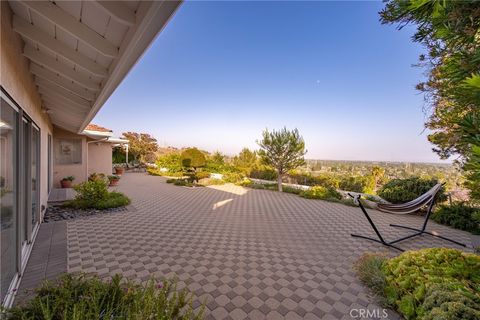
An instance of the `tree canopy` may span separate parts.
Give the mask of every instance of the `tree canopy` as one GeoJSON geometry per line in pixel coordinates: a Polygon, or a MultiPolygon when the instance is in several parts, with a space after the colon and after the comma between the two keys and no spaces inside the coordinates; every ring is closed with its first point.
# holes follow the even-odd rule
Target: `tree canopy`
{"type": "MultiPolygon", "coordinates": [[[[423,44],[427,50],[427,54],[420,56],[420,65],[426,69],[427,79],[417,85],[417,89],[424,93],[429,114],[429,118],[425,126],[433,131],[428,140],[437,146],[433,149],[444,159],[454,155],[460,155],[459,161],[465,165],[464,169],[468,171],[467,178],[477,186],[480,182],[480,172],[472,175],[470,171],[476,167],[472,162],[477,163],[476,151],[480,146],[480,139],[472,140],[472,136],[480,136],[479,116],[480,104],[480,2],[473,0],[454,1],[436,0],[429,1],[423,0],[390,0],[380,13],[382,22],[389,24],[397,23],[400,29],[411,23],[416,24],[417,30],[413,37],[413,41],[423,44]],[[465,130],[470,130],[470,135],[465,135],[465,130]],[[477,127],[468,125],[476,122],[477,127]]],[[[472,184],[467,182],[467,187],[471,188],[472,184]]]]}
{"type": "Polygon", "coordinates": [[[125,138],[129,140],[129,153],[134,157],[135,161],[139,161],[146,162],[152,158],[153,154],[153,159],[155,158],[154,154],[158,148],[157,141],[154,137],[146,133],[126,132],[122,134],[125,138]]]}
{"type": "Polygon", "coordinates": [[[263,164],[270,166],[276,169],[278,176],[278,190],[282,192],[282,179],[284,174],[293,169],[305,164],[304,154],[306,154],[304,138],[300,135],[298,129],[290,131],[285,127],[278,131],[273,130],[270,133],[267,128],[263,133],[263,137],[261,141],[257,141],[260,147],[258,153],[263,164]]]}
{"type": "Polygon", "coordinates": [[[247,148],[243,148],[239,154],[233,158],[233,164],[237,167],[248,176],[251,172],[256,166],[258,161],[257,157],[257,153],[254,151],[252,151],[247,148]]]}

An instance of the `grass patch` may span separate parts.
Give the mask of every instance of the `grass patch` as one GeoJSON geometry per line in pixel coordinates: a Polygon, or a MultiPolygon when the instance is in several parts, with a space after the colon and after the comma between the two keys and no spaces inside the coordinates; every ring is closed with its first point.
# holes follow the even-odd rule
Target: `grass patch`
{"type": "Polygon", "coordinates": [[[36,295],[32,300],[6,311],[7,319],[72,319],[79,320],[102,319],[198,319],[203,319],[203,307],[198,314],[194,312],[191,304],[193,296],[185,290],[178,291],[174,281],[157,282],[152,279],[144,285],[136,284],[130,281],[126,281],[119,275],[115,275],[111,281],[103,281],[94,276],[66,274],[54,282],[45,282],[42,286],[35,290],[36,295]]]}
{"type": "Polygon", "coordinates": [[[447,320],[454,319],[480,319],[480,256],[454,249],[438,248],[433,248],[414,251],[408,251],[395,258],[388,259],[382,256],[369,254],[363,255],[355,265],[358,277],[379,296],[384,306],[395,309],[407,319],[417,319],[426,320],[443,319],[447,320]]]}

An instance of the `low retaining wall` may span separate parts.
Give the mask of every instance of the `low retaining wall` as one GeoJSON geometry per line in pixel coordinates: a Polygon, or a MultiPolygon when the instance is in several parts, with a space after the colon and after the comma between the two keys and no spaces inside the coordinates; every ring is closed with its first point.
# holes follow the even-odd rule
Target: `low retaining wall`
{"type": "MultiPolygon", "coordinates": [[[[349,198],[349,194],[355,197],[359,195],[363,196],[364,197],[368,197],[373,198],[382,203],[388,203],[383,199],[378,196],[362,193],[348,191],[337,189],[338,192],[342,194],[345,198],[349,198]]],[[[311,188],[311,186],[297,184],[283,183],[284,186],[286,186],[302,190],[307,190],[311,188]]],[[[259,179],[252,178],[248,178],[253,182],[259,184],[274,184],[278,183],[276,181],[259,179]]]]}

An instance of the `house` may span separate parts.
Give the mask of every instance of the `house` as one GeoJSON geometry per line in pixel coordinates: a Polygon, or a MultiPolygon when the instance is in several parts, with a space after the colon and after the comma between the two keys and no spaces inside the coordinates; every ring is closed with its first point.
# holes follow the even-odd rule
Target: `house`
{"type": "Polygon", "coordinates": [[[1,98],[0,141],[1,266],[0,299],[4,306],[10,306],[14,298],[14,293],[20,282],[47,205],[49,193],[65,175],[76,175],[76,182],[82,181],[93,171],[108,172],[111,168],[111,145],[114,141],[109,130],[96,126],[87,126],[106,101],[173,15],[182,1],[1,1],[1,98]],[[109,149],[110,158],[103,158],[109,149]]]}
{"type": "Polygon", "coordinates": [[[124,139],[114,138],[112,130],[93,124],[89,124],[80,134],[74,133],[58,127],[54,127],[53,134],[53,188],[60,187],[60,180],[67,176],[74,176],[76,184],[87,180],[88,176],[93,173],[102,173],[106,175],[112,174],[112,147],[119,145],[128,145],[128,140],[124,139]]]}

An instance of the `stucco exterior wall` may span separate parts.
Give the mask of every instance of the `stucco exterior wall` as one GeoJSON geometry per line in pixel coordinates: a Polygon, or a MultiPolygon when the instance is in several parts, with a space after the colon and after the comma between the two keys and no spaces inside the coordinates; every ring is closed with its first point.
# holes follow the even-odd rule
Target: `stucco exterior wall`
{"type": "Polygon", "coordinates": [[[87,142],[86,144],[87,139],[85,136],[79,135],[62,129],[54,126],[53,139],[53,185],[56,189],[61,187],[60,182],[64,177],[71,176],[75,176],[74,184],[80,183],[84,181],[88,178],[87,171],[87,142]],[[82,155],[80,164],[58,164],[58,151],[60,147],[59,143],[63,139],[77,139],[81,140],[82,155]]]}
{"type": "Polygon", "coordinates": [[[112,175],[112,148],[111,143],[101,142],[92,142],[88,144],[88,174],[95,173],[103,173],[107,175],[112,175]]]}
{"type": "Polygon", "coordinates": [[[12,27],[12,11],[6,1],[0,1],[1,9],[1,27],[0,64],[1,74],[0,81],[1,85],[15,101],[33,121],[40,129],[40,139],[41,143],[40,152],[40,199],[41,205],[46,206],[48,198],[48,135],[52,133],[53,128],[48,116],[41,111],[41,100],[36,87],[33,81],[33,77],[29,71],[29,61],[22,55],[23,45],[23,41],[18,34],[13,31],[12,27]]]}

